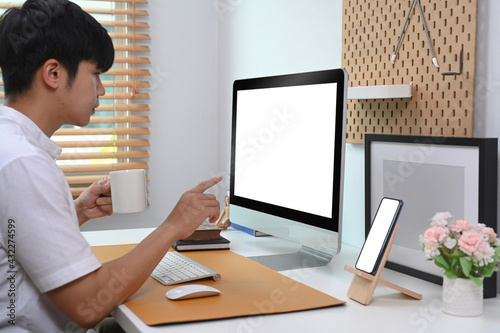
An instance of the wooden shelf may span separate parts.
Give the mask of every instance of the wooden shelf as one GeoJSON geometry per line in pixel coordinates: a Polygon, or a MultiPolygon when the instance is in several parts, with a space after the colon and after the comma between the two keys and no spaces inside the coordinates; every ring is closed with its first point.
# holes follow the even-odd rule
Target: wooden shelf
{"type": "Polygon", "coordinates": [[[388,85],[372,86],[368,86],[348,87],[348,99],[354,100],[356,99],[360,100],[371,99],[381,99],[404,98],[412,98],[412,83],[404,85],[388,85]]]}

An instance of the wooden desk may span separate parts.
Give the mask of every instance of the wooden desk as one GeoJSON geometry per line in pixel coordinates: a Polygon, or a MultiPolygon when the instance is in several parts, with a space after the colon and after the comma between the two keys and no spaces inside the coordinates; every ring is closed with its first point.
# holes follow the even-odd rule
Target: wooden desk
{"type": "MultiPolygon", "coordinates": [[[[495,332],[500,326],[500,298],[488,299],[484,301],[484,313],[481,317],[467,318],[456,317],[445,314],[441,311],[441,286],[386,269],[382,272],[382,278],[389,281],[410,289],[423,295],[423,300],[415,300],[383,285],[377,286],[369,306],[364,306],[348,298],[347,294],[352,278],[352,274],[344,270],[345,264],[353,267],[360,249],[344,245],[341,252],[328,266],[280,272],[289,277],[335,297],[347,301],[346,306],[291,313],[249,317],[153,327],[147,326],[124,305],[119,306],[112,314],[127,332],[183,332],[251,333],[256,332],[390,332],[398,333],[437,332],[495,332]]],[[[255,238],[230,228],[222,233],[231,241],[231,250],[244,256],[272,254],[283,249],[292,250],[287,243],[267,237],[255,238]]],[[[151,231],[146,229],[136,229],[110,232],[84,232],[91,245],[107,245],[139,242],[151,231]]]]}

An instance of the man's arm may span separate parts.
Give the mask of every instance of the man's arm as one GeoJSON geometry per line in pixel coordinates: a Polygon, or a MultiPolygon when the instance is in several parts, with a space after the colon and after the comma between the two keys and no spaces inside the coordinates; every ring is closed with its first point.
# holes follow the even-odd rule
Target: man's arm
{"type": "Polygon", "coordinates": [[[83,327],[88,328],[93,327],[140,288],[174,242],[179,239],[189,236],[208,217],[213,224],[220,212],[219,204],[214,195],[202,193],[206,190],[219,182],[222,177],[216,177],[202,183],[183,194],[179,201],[165,221],[133,250],[120,258],[104,264],[101,268],[74,281],[46,293],[53,303],[74,322],[83,327]]]}

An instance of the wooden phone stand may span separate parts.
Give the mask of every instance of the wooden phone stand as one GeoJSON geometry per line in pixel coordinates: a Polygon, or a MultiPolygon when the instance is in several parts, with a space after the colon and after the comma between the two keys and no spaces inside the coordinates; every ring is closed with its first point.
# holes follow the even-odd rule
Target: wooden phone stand
{"type": "Polygon", "coordinates": [[[375,275],[372,275],[346,265],[345,270],[355,274],[347,294],[348,297],[362,304],[366,305],[370,304],[374,291],[378,283],[401,292],[406,295],[419,300],[422,299],[422,295],[379,278],[384,267],[398,228],[398,224],[396,224],[385,250],[377,271],[375,275]]]}

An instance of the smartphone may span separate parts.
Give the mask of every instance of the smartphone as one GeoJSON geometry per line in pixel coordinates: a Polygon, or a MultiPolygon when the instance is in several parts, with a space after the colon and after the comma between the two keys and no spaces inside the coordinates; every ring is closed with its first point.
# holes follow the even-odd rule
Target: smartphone
{"type": "Polygon", "coordinates": [[[403,201],[396,199],[384,197],[380,203],[372,223],[370,230],[359,255],[355,267],[360,270],[370,274],[375,274],[389,239],[391,235],[403,205],[403,201]]]}

